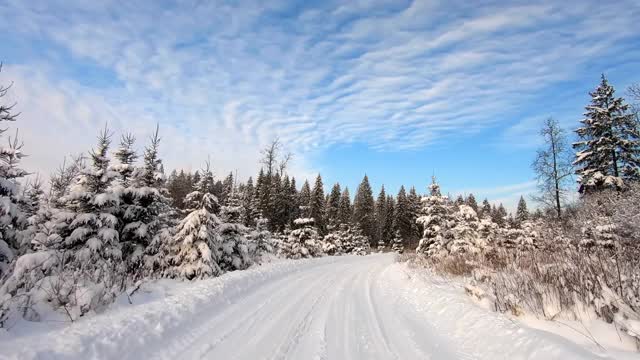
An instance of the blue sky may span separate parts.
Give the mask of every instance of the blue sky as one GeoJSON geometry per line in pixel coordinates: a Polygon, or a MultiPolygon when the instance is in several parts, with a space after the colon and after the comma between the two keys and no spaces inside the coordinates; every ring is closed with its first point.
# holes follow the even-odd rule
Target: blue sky
{"type": "Polygon", "coordinates": [[[520,195],[530,193],[535,188],[529,165],[539,141],[536,134],[541,120],[552,115],[571,130],[577,123],[601,72],[606,74],[622,96],[627,85],[639,81],[640,35],[637,30],[640,6],[636,1],[521,1],[235,1],[231,2],[199,1],[65,1],[7,0],[0,2],[2,45],[0,58],[6,64],[0,79],[15,82],[11,96],[22,113],[19,125],[30,157],[24,163],[30,170],[48,173],[67,155],[87,150],[93,144],[95,132],[107,121],[117,134],[130,130],[144,143],[157,121],[161,127],[164,159],[168,167],[198,168],[209,155],[220,175],[236,169],[243,178],[255,172],[259,149],[277,136],[296,157],[290,171],[298,177],[312,177],[320,170],[328,187],[337,180],[354,190],[366,171],[376,190],[384,183],[394,194],[402,184],[415,186],[422,192],[434,172],[447,192],[471,192],[512,205],[520,195]]]}

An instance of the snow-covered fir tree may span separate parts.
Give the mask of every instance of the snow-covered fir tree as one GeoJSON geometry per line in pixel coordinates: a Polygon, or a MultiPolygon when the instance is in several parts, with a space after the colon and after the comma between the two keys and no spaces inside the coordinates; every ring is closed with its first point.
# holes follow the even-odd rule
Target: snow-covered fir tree
{"type": "Polygon", "coordinates": [[[585,117],[581,122],[582,126],[576,130],[580,140],[573,144],[577,151],[574,163],[579,184],[581,194],[608,188],[621,189],[626,182],[640,180],[640,131],[634,115],[622,98],[614,96],[615,91],[603,74],[600,83],[594,91],[590,92],[591,102],[586,108],[585,117]]]}
{"type": "Polygon", "coordinates": [[[450,213],[447,196],[441,195],[440,188],[434,176],[432,182],[429,186],[429,195],[423,198],[422,216],[417,219],[423,226],[424,230],[423,236],[416,250],[417,254],[422,254],[430,256],[436,255],[444,249],[452,237],[449,229],[450,213]]]}
{"type": "Polygon", "coordinates": [[[471,207],[476,213],[480,218],[479,208],[475,197],[472,193],[470,193],[465,200],[465,204],[471,207]]]}
{"type": "Polygon", "coordinates": [[[388,218],[387,209],[387,198],[385,190],[383,185],[379,193],[377,200],[375,204],[375,210],[376,238],[375,237],[379,252],[384,248],[386,243],[390,241],[390,234],[387,233],[387,216],[388,218]]]}
{"type": "Polygon", "coordinates": [[[188,215],[179,223],[173,236],[165,251],[167,262],[167,268],[164,272],[164,276],[175,278],[193,279],[219,275],[222,271],[219,265],[221,255],[220,251],[222,243],[218,231],[220,221],[216,214],[219,210],[218,200],[211,192],[214,181],[208,161],[199,181],[194,187],[193,191],[187,195],[185,202],[187,206],[188,215]]]}
{"type": "Polygon", "coordinates": [[[454,254],[467,253],[477,253],[486,245],[481,237],[478,236],[478,228],[479,226],[477,214],[470,206],[463,204],[457,205],[457,211],[453,214],[453,218],[455,225],[451,230],[453,240],[448,243],[446,248],[449,252],[454,254]]]}
{"type": "Polygon", "coordinates": [[[333,184],[333,186],[328,198],[326,209],[326,218],[327,224],[330,229],[335,228],[339,225],[340,221],[339,217],[340,209],[340,204],[341,188],[339,183],[333,184]]]}
{"type": "Polygon", "coordinates": [[[218,229],[221,243],[218,251],[220,255],[219,266],[224,271],[242,270],[251,265],[248,242],[246,237],[248,230],[241,222],[242,211],[240,194],[236,191],[232,190],[227,196],[227,205],[221,207],[221,218],[222,222],[218,229]]]}
{"type": "MultiPolygon", "coordinates": [[[[9,262],[10,264],[20,247],[18,233],[26,224],[26,220],[18,205],[20,192],[18,180],[28,174],[18,166],[24,155],[22,151],[23,144],[18,139],[17,130],[14,137],[8,137],[8,141],[3,141],[0,147],[0,202],[3,206],[0,206],[0,278],[7,273],[9,262]]],[[[0,124],[16,121],[18,115],[13,112],[13,105],[9,105],[4,102],[4,97],[7,95],[9,88],[0,85],[0,124]]],[[[0,135],[3,135],[8,129],[0,129],[0,135]]]]}
{"type": "Polygon", "coordinates": [[[412,205],[407,197],[406,192],[404,186],[401,186],[396,198],[395,210],[394,215],[394,224],[393,226],[395,230],[400,232],[400,238],[406,241],[412,236],[413,236],[412,211],[411,209],[412,205]]]}
{"type": "Polygon", "coordinates": [[[249,254],[253,261],[259,264],[265,263],[269,259],[269,255],[274,253],[274,242],[272,239],[272,235],[270,231],[268,231],[268,221],[263,218],[258,218],[256,221],[256,225],[255,229],[251,230],[247,237],[249,254]]]}
{"type": "Polygon", "coordinates": [[[325,213],[325,197],[323,184],[321,176],[319,174],[316,178],[314,186],[312,191],[310,200],[309,204],[310,216],[315,220],[315,224],[320,234],[324,233],[326,228],[324,211],[325,213]]]}
{"type": "Polygon", "coordinates": [[[523,223],[527,220],[529,219],[529,213],[528,211],[526,202],[523,196],[521,196],[518,203],[516,213],[515,220],[518,225],[523,223]]]}
{"type": "Polygon", "coordinates": [[[119,294],[125,284],[125,269],[122,262],[122,253],[119,240],[117,215],[119,202],[119,195],[113,192],[112,184],[117,174],[110,170],[108,152],[110,141],[110,135],[106,127],[98,138],[98,145],[90,154],[90,165],[79,169],[65,196],[52,203],[57,206],[46,216],[41,217],[44,222],[34,238],[34,253],[23,255],[17,262],[11,278],[1,292],[9,293],[14,296],[22,292],[23,298],[49,304],[55,308],[64,308],[66,314],[73,319],[109,303],[119,294]]]}
{"type": "Polygon", "coordinates": [[[277,250],[279,255],[286,258],[296,259],[323,256],[323,245],[320,237],[315,227],[314,219],[310,218],[299,218],[294,221],[294,225],[296,228],[290,232],[288,236],[280,242],[277,250]]]}
{"type": "Polygon", "coordinates": [[[352,208],[350,195],[348,187],[346,187],[342,192],[340,199],[339,213],[338,217],[341,224],[348,224],[351,222],[353,213],[352,208]]]}
{"type": "Polygon", "coordinates": [[[392,243],[392,250],[398,254],[402,254],[404,251],[404,247],[403,240],[401,234],[399,230],[396,230],[392,243]]]}
{"type": "Polygon", "coordinates": [[[361,183],[358,188],[358,190],[354,199],[353,210],[353,222],[359,226],[362,231],[363,235],[367,237],[371,244],[375,239],[376,232],[375,209],[375,204],[371,187],[367,176],[365,175],[361,183]]]}

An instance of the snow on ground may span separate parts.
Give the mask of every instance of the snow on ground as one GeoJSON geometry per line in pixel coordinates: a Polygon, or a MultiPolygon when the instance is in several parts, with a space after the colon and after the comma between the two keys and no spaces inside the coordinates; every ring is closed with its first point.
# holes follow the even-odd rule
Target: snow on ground
{"type": "Polygon", "coordinates": [[[279,262],[225,275],[219,278],[190,283],[163,280],[147,285],[133,297],[133,306],[124,298],[105,313],[84,319],[69,326],[54,324],[38,324],[39,331],[27,323],[17,324],[11,332],[0,335],[0,359],[137,359],[144,358],[167,359],[512,359],[568,359],[619,358],[600,350],[596,351],[554,334],[526,327],[502,315],[482,308],[465,295],[461,285],[448,283],[394,262],[393,254],[364,256],[350,256],[279,262]]]}

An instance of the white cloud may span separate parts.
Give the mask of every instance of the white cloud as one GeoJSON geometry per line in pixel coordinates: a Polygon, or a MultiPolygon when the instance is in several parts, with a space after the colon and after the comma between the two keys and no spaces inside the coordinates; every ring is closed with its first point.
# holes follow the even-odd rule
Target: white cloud
{"type": "MultiPolygon", "coordinates": [[[[258,150],[277,135],[298,157],[298,167],[308,168],[305,154],[338,143],[361,141],[376,149],[414,149],[455,136],[464,136],[494,125],[510,122],[509,114],[548,85],[571,78],[594,57],[626,47],[624,40],[637,39],[635,28],[640,8],[634,1],[621,1],[593,10],[594,1],[544,2],[528,5],[488,2],[485,6],[459,1],[443,3],[425,1],[373,3],[363,2],[328,3],[296,14],[286,2],[243,2],[239,3],[184,1],[164,9],[155,2],[139,2],[29,1],[11,0],[0,7],[7,20],[0,24],[0,31],[42,41],[51,41],[72,55],[72,62],[50,49],[42,49],[42,58],[10,69],[7,75],[20,84],[17,93],[29,142],[50,147],[51,152],[34,151],[33,166],[47,171],[63,154],[87,149],[90,137],[106,120],[117,130],[130,129],[144,138],[158,121],[163,129],[165,157],[170,166],[197,166],[209,153],[224,171],[237,168],[245,174],[255,167],[258,150]],[[58,73],[55,66],[74,67],[74,62],[113,73],[118,82],[101,86],[83,86],[83,74],[58,73]]],[[[508,131],[529,130],[528,119],[508,131]]]]}

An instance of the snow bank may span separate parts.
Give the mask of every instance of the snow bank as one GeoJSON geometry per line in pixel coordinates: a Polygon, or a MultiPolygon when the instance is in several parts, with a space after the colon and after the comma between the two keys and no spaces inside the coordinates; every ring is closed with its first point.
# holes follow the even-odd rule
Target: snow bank
{"type": "Polygon", "coordinates": [[[331,264],[340,258],[328,257],[327,258],[277,262],[243,271],[229,273],[217,278],[192,282],[165,279],[145,284],[132,297],[130,305],[126,295],[121,296],[105,313],[95,316],[82,319],[73,324],[60,321],[33,323],[22,320],[9,331],[0,329],[0,359],[88,359],[92,358],[111,359],[135,359],[148,358],[151,352],[162,349],[162,340],[179,336],[185,332],[187,327],[203,315],[212,312],[220,305],[236,301],[238,296],[248,289],[256,286],[267,280],[272,280],[304,270],[312,260],[316,265],[331,264]]]}

